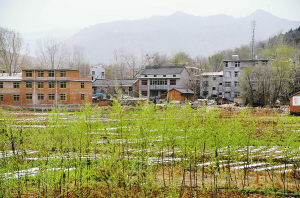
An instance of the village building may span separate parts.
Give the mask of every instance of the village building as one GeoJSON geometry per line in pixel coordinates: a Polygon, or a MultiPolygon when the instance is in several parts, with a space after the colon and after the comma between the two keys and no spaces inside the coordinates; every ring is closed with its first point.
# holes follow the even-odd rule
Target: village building
{"type": "Polygon", "coordinates": [[[23,69],[21,75],[15,76],[0,76],[0,105],[34,109],[48,109],[60,107],[77,108],[87,102],[92,102],[92,79],[87,77],[79,77],[79,70],[69,69],[23,69]]]}
{"type": "Polygon", "coordinates": [[[168,93],[168,96],[170,100],[175,101],[178,103],[182,103],[187,100],[189,101],[193,101],[194,99],[194,93],[193,91],[189,89],[184,89],[175,88],[171,89],[168,93]]]}
{"type": "Polygon", "coordinates": [[[93,80],[100,79],[105,79],[105,72],[106,74],[105,70],[102,65],[95,65],[97,66],[92,66],[90,69],[90,75],[91,75],[93,80]]]}
{"type": "Polygon", "coordinates": [[[116,97],[118,93],[117,94],[117,90],[121,91],[119,93],[124,97],[138,97],[139,95],[137,83],[137,79],[124,79],[120,80],[104,79],[97,79],[93,82],[92,86],[93,90],[93,98],[95,98],[95,100],[109,99],[112,97],[110,96],[116,97]]]}
{"type": "Polygon", "coordinates": [[[235,97],[239,97],[242,95],[238,83],[238,78],[244,68],[248,67],[252,67],[258,64],[266,65],[271,61],[267,59],[239,59],[238,55],[233,55],[231,60],[224,60],[223,63],[223,80],[222,84],[223,88],[223,94],[222,92],[223,97],[224,97],[233,102],[235,97]]]}
{"type": "Polygon", "coordinates": [[[210,99],[215,99],[222,98],[223,96],[223,71],[219,72],[205,72],[197,76],[200,84],[199,90],[200,88],[200,98],[203,99],[204,99],[208,97],[210,99]]]}
{"type": "Polygon", "coordinates": [[[169,91],[174,88],[179,89],[185,89],[189,82],[189,75],[184,65],[182,66],[148,66],[139,74],[138,80],[139,90],[144,97],[160,99],[166,99],[169,91]]]}
{"type": "Polygon", "coordinates": [[[290,114],[300,115],[300,92],[297,93],[293,95],[289,98],[290,102],[290,114]]]}

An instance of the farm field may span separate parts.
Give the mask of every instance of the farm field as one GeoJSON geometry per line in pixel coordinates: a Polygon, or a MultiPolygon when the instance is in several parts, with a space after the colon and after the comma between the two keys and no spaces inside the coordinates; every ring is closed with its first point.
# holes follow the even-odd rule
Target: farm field
{"type": "Polygon", "coordinates": [[[245,197],[280,197],[289,196],[296,197],[300,196],[300,118],[278,113],[273,109],[266,110],[245,108],[234,111],[221,109],[217,107],[204,107],[198,110],[168,104],[162,109],[142,104],[135,107],[122,106],[116,102],[109,108],[93,108],[88,105],[80,111],[71,113],[60,110],[48,112],[19,112],[0,109],[0,197],[245,197]]]}

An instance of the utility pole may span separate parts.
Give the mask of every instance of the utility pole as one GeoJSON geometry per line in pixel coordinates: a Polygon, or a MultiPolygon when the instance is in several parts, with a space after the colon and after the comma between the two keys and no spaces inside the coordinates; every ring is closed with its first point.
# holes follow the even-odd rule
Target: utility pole
{"type": "Polygon", "coordinates": [[[252,36],[252,62],[254,59],[254,40],[255,26],[255,21],[251,21],[252,36]]]}

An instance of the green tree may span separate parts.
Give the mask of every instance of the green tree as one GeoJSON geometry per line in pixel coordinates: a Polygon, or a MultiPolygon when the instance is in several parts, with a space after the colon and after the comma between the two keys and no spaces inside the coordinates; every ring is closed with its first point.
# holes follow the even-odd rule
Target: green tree
{"type": "Polygon", "coordinates": [[[215,71],[221,71],[222,69],[222,65],[224,58],[223,54],[216,54],[208,58],[209,62],[212,67],[212,70],[215,71]]]}
{"type": "Polygon", "coordinates": [[[192,61],[192,60],[188,54],[184,52],[180,52],[176,54],[175,54],[173,58],[171,59],[171,63],[176,66],[177,65],[183,65],[187,63],[192,61]]]}

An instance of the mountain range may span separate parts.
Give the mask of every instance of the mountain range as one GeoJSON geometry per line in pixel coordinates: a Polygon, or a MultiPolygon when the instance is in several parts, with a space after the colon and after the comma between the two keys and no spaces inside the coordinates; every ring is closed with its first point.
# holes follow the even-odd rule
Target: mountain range
{"type": "Polygon", "coordinates": [[[169,16],[155,16],[147,19],[124,21],[119,21],[99,24],[85,28],[63,41],[70,45],[79,45],[84,47],[86,55],[90,62],[95,64],[100,62],[108,64],[112,62],[112,51],[116,49],[124,49],[128,51],[161,52],[168,53],[183,51],[189,54],[192,58],[198,55],[209,56],[219,51],[246,45],[251,42],[252,36],[251,21],[256,20],[255,33],[255,41],[267,40],[268,38],[277,34],[282,33],[300,26],[300,21],[290,21],[273,15],[263,10],[257,10],[257,11],[243,18],[236,18],[226,15],[219,15],[204,17],[191,15],[181,12],[177,12],[169,16]]]}

